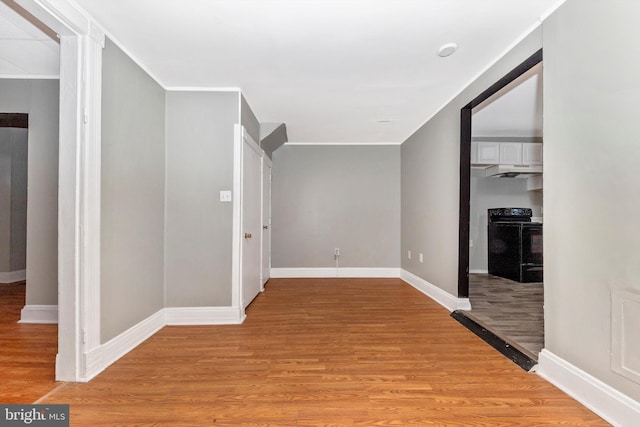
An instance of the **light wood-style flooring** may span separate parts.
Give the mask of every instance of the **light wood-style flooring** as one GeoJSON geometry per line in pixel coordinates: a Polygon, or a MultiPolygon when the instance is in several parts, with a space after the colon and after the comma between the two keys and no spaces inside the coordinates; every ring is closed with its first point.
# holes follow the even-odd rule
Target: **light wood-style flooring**
{"type": "MultiPolygon", "coordinates": [[[[375,425],[506,426],[602,426],[608,424],[537,375],[524,372],[449,316],[449,312],[399,279],[272,279],[249,308],[243,325],[165,327],[89,383],[66,383],[42,399],[42,403],[70,403],[72,426],[154,425],[215,426],[367,426],[375,425]]],[[[24,379],[24,360],[13,359],[4,352],[2,402],[7,400],[3,381],[8,377],[24,379]]],[[[50,382],[53,364],[41,373],[50,382]]],[[[3,343],[7,343],[9,327],[4,329],[3,343]]],[[[22,403],[35,400],[32,393],[22,403]]]]}
{"type": "Polygon", "coordinates": [[[515,347],[536,360],[544,345],[544,291],[542,283],[521,283],[488,274],[469,274],[469,294],[472,310],[465,314],[515,347]]]}
{"type": "Polygon", "coordinates": [[[32,403],[56,387],[55,376],[55,359],[57,352],[57,325],[23,324],[16,323],[20,320],[20,311],[25,305],[25,282],[9,284],[0,284],[0,403],[8,404],[15,403],[32,403]]]}

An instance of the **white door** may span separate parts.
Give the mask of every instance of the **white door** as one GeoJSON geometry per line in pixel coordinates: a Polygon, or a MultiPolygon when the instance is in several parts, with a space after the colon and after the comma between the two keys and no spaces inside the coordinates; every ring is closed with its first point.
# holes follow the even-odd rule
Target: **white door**
{"type": "Polygon", "coordinates": [[[261,290],[262,284],[260,280],[261,268],[261,232],[262,228],[261,207],[262,184],[261,165],[262,151],[247,133],[243,130],[242,167],[242,225],[241,229],[242,251],[242,277],[241,282],[242,308],[246,308],[261,290]]]}
{"type": "Polygon", "coordinates": [[[264,284],[270,279],[271,257],[271,176],[272,164],[266,154],[263,154],[262,165],[262,243],[261,262],[262,266],[261,279],[262,290],[264,290],[264,284]]]}

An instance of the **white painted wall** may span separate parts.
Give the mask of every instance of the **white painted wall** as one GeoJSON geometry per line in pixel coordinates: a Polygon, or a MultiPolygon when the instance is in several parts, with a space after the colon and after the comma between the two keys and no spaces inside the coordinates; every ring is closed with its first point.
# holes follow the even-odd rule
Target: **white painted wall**
{"type": "Polygon", "coordinates": [[[101,289],[101,338],[103,343],[123,332],[164,307],[164,224],[165,164],[165,90],[107,38],[103,54],[102,131],[101,289]]]}
{"type": "Polygon", "coordinates": [[[57,80],[40,80],[0,79],[0,112],[29,113],[28,160],[27,240],[27,278],[26,305],[57,305],[58,249],[57,245],[58,223],[58,191],[58,150],[59,84],[57,80]]]}
{"type": "Polygon", "coordinates": [[[285,145],[273,152],[272,187],[272,268],[322,268],[335,267],[334,248],[340,248],[340,267],[399,268],[400,196],[400,146],[323,146],[285,145]]]}

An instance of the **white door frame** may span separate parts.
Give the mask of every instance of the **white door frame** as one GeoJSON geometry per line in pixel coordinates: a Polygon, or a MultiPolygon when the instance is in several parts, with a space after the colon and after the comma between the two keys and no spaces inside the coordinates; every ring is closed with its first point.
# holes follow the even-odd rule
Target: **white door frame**
{"type": "MultiPolygon", "coordinates": [[[[241,196],[244,204],[244,196],[245,184],[244,180],[246,171],[244,168],[244,156],[247,148],[254,152],[258,156],[259,165],[258,170],[253,172],[260,173],[260,188],[257,189],[262,197],[262,159],[264,152],[243,126],[243,147],[242,160],[243,168],[242,173],[243,179],[241,196]]],[[[262,266],[260,257],[262,249],[262,233],[260,232],[262,224],[262,201],[260,200],[258,207],[259,222],[258,229],[253,231],[260,239],[258,242],[258,273],[256,279],[258,283],[254,283],[248,286],[253,287],[257,285],[260,293],[263,289],[260,283],[262,266]]],[[[254,299],[255,295],[249,301],[246,296],[247,284],[243,282],[246,278],[242,270],[241,289],[241,303],[244,309],[254,299]]],[[[245,232],[250,231],[245,229],[245,206],[242,206],[241,213],[241,237],[243,237],[245,232]]],[[[244,261],[245,253],[241,252],[242,260],[242,264],[244,261]]],[[[244,247],[243,243],[240,247],[244,247]]],[[[244,265],[241,266],[244,270],[244,265]]]]}
{"type": "MultiPolygon", "coordinates": [[[[263,220],[261,234],[260,248],[261,254],[261,272],[260,276],[261,286],[261,291],[264,291],[264,286],[266,282],[270,277],[264,277],[264,258],[269,257],[269,271],[271,266],[270,258],[271,252],[271,241],[268,249],[265,254],[264,245],[265,235],[270,234],[271,232],[271,201],[269,198],[268,209],[269,209],[268,216],[268,222],[264,224],[265,214],[265,181],[264,183],[265,175],[265,168],[272,169],[272,162],[263,150],[262,155],[262,167],[261,176],[262,180],[261,197],[261,220],[263,220]],[[267,229],[264,228],[266,225],[267,229]]],[[[271,197],[271,173],[269,173],[269,182],[266,184],[269,188],[269,197],[271,197]]]]}
{"type": "Polygon", "coordinates": [[[52,29],[60,36],[60,82],[58,224],[58,353],[56,357],[56,381],[87,381],[100,370],[100,220],[101,198],[100,193],[101,167],[101,93],[102,49],[104,45],[104,35],[84,12],[67,0],[15,0],[18,4],[52,29]]]}
{"type": "Polygon", "coordinates": [[[234,156],[233,179],[233,207],[232,268],[232,309],[237,312],[238,319],[238,323],[242,323],[246,317],[242,302],[242,258],[243,254],[242,247],[242,236],[241,236],[243,220],[242,192],[243,180],[243,152],[246,138],[250,147],[259,153],[263,153],[261,149],[241,124],[234,125],[234,156]]]}

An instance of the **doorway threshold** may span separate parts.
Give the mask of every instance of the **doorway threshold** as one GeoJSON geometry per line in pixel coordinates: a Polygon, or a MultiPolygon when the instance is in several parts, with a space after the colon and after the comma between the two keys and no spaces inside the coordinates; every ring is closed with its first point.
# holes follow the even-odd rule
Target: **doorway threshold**
{"type": "Polygon", "coordinates": [[[494,331],[483,325],[468,312],[460,310],[456,310],[451,313],[452,317],[484,341],[502,354],[525,371],[530,372],[537,364],[537,358],[525,349],[505,338],[498,336],[494,331]]]}

